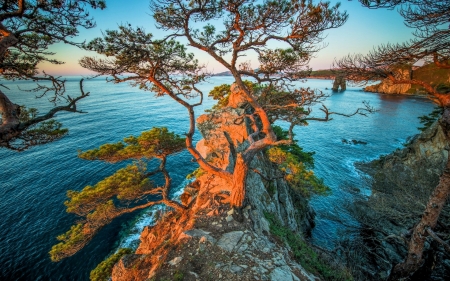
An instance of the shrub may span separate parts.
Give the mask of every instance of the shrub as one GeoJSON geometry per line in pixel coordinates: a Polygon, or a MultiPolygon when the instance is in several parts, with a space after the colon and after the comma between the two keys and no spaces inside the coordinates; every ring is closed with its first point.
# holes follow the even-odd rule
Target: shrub
{"type": "Polygon", "coordinates": [[[99,264],[97,267],[90,272],[90,280],[93,281],[108,281],[111,275],[113,266],[125,255],[133,253],[132,252],[132,250],[128,248],[121,248],[114,254],[110,256],[99,264]]]}

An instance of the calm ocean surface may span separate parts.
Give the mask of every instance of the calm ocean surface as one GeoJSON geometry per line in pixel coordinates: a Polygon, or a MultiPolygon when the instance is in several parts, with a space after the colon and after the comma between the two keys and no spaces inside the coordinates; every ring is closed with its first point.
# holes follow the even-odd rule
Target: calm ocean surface
{"type": "MultiPolygon", "coordinates": [[[[85,91],[91,92],[91,96],[81,101],[77,106],[88,114],[59,113],[57,118],[69,131],[69,135],[53,143],[33,148],[21,153],[0,149],[0,280],[88,280],[90,271],[107,256],[116,250],[119,245],[128,244],[139,236],[139,228],[148,223],[140,212],[121,217],[100,231],[91,243],[77,254],[58,263],[51,263],[48,252],[57,241],[56,236],[68,230],[77,217],[65,212],[66,190],[80,190],[85,186],[94,184],[128,163],[113,164],[77,159],[77,150],[87,150],[108,142],[116,142],[129,135],[135,135],[154,126],[165,126],[179,134],[187,132],[188,116],[184,108],[167,98],[155,98],[153,94],[141,91],[126,84],[107,84],[103,78],[85,81],[85,91]]],[[[331,93],[331,80],[308,80],[304,86],[321,89],[331,95],[325,103],[331,110],[346,113],[353,112],[365,99],[380,111],[375,114],[348,118],[337,116],[330,122],[313,122],[308,126],[296,128],[295,133],[300,145],[307,151],[315,151],[315,172],[333,189],[333,194],[327,197],[313,198],[312,204],[317,213],[317,225],[313,233],[314,242],[322,245],[340,234],[341,226],[326,218],[352,197],[347,189],[358,188],[364,193],[368,193],[363,178],[354,167],[353,162],[372,160],[382,154],[386,154],[401,146],[409,136],[418,133],[419,123],[417,117],[431,112],[433,106],[427,99],[366,93],[357,88],[351,88],[341,93],[331,93]],[[365,141],[367,145],[343,144],[342,139],[365,141]]],[[[173,193],[179,192],[185,183],[185,176],[197,167],[188,152],[184,152],[169,158],[168,164],[173,180],[173,193]]],[[[43,113],[52,106],[44,99],[35,100],[32,94],[18,90],[17,85],[24,89],[31,86],[28,82],[6,82],[11,90],[6,92],[13,102],[39,108],[43,113]]],[[[233,82],[231,77],[213,77],[210,82],[201,86],[206,93],[216,85],[233,82]]],[[[78,93],[78,77],[68,77],[67,88],[73,97],[78,93]]],[[[215,103],[207,99],[202,108],[197,109],[197,116],[215,103]]]]}

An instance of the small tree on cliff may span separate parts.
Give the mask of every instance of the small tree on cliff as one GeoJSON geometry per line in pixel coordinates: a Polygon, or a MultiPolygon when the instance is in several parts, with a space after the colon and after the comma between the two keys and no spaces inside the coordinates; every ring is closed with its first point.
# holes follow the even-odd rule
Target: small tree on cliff
{"type": "MultiPolygon", "coordinates": [[[[429,98],[442,108],[442,115],[439,120],[439,124],[442,128],[448,141],[450,141],[450,94],[447,87],[439,87],[413,77],[405,77],[402,71],[402,66],[410,66],[419,61],[432,62],[437,67],[443,69],[450,69],[450,28],[449,24],[450,12],[450,0],[361,0],[359,1],[370,8],[391,7],[402,4],[400,13],[405,19],[406,25],[415,29],[415,38],[408,42],[394,45],[390,44],[380,46],[366,55],[350,55],[339,60],[335,63],[335,67],[345,74],[348,80],[363,83],[375,80],[388,79],[394,84],[411,84],[423,87],[427,93],[429,98]]],[[[450,154],[446,166],[438,184],[430,197],[420,222],[415,226],[413,234],[410,240],[408,254],[403,263],[396,265],[389,279],[394,280],[406,277],[414,273],[423,263],[422,256],[425,242],[428,236],[439,239],[432,230],[436,225],[439,215],[450,193],[450,154]]]]}
{"type": "Polygon", "coordinates": [[[37,67],[38,63],[47,62],[54,64],[60,64],[64,62],[49,58],[53,53],[47,50],[51,44],[62,42],[80,47],[83,45],[70,40],[79,34],[78,27],[93,28],[96,24],[89,15],[88,9],[105,8],[105,0],[38,0],[32,1],[18,0],[0,1],[0,75],[2,79],[11,80],[31,80],[38,83],[36,88],[31,91],[39,94],[41,98],[50,92],[54,94],[49,98],[54,104],[61,100],[65,102],[65,106],[56,106],[45,114],[39,116],[36,109],[18,105],[12,102],[4,92],[0,89],[0,147],[21,151],[31,146],[50,142],[67,134],[67,129],[62,129],[60,123],[51,119],[59,111],[79,112],[76,107],[76,103],[90,94],[82,91],[82,83],[80,82],[81,94],[77,97],[72,97],[65,95],[65,81],[59,77],[54,77],[43,72],[43,76],[38,75],[37,67]]]}
{"type": "Polygon", "coordinates": [[[79,157],[88,160],[99,160],[114,163],[130,159],[135,159],[140,161],[120,169],[113,175],[104,179],[93,186],[87,186],[79,192],[69,190],[67,194],[70,199],[64,203],[67,207],[67,212],[76,214],[83,219],[76,224],[67,232],[59,236],[60,243],[52,247],[50,254],[52,261],[58,261],[74,254],[86,245],[101,228],[108,224],[115,218],[121,215],[162,203],[181,212],[187,207],[168,198],[171,184],[171,179],[165,167],[168,155],[175,154],[184,149],[184,139],[164,128],[154,128],[136,137],[132,136],[124,139],[124,141],[113,144],[104,144],[99,148],[80,153],[79,157]],[[161,162],[159,167],[152,171],[147,171],[147,161],[155,158],[161,162]],[[161,173],[164,177],[164,184],[158,187],[150,178],[161,173]]]}
{"type": "Polygon", "coordinates": [[[102,74],[111,75],[115,83],[129,81],[140,88],[153,91],[160,95],[167,95],[185,107],[189,111],[190,127],[186,137],[186,147],[203,170],[228,181],[232,206],[242,207],[245,196],[245,184],[250,162],[257,153],[268,147],[292,143],[292,130],[294,126],[304,124],[309,120],[327,121],[332,113],[325,107],[321,108],[326,116],[319,118],[311,117],[308,106],[321,101],[324,97],[322,93],[308,88],[294,89],[288,83],[307,76],[310,70],[307,65],[312,55],[320,49],[318,45],[323,39],[322,33],[326,30],[338,27],[345,23],[348,14],[339,12],[339,4],[332,6],[327,2],[320,2],[316,4],[306,0],[294,1],[263,1],[259,4],[252,0],[230,0],[226,1],[206,0],[190,1],[170,0],[152,2],[153,15],[159,28],[173,33],[162,40],[155,40],[141,28],[133,28],[129,26],[121,26],[118,31],[107,31],[104,38],[98,38],[87,45],[90,49],[112,58],[105,59],[85,58],[81,60],[82,66],[102,74]],[[231,172],[214,167],[203,158],[193,145],[192,139],[195,128],[195,120],[194,109],[203,101],[203,93],[195,86],[206,78],[202,67],[193,59],[193,55],[187,54],[184,46],[174,41],[178,37],[185,37],[189,45],[206,53],[229,70],[235,80],[232,89],[233,94],[241,97],[252,109],[247,118],[253,125],[254,132],[248,137],[249,145],[245,151],[237,153],[234,168],[231,172]],[[289,122],[290,140],[277,140],[272,128],[272,123],[275,119],[289,122]],[[240,58],[251,53],[257,56],[260,66],[257,70],[252,69],[249,63],[240,61],[240,58]],[[252,88],[244,83],[244,76],[254,78],[261,87],[252,88]],[[194,24],[200,22],[206,24],[200,29],[195,29],[194,24]],[[189,99],[195,99],[194,103],[189,103],[189,99]],[[278,47],[271,47],[276,41],[278,47]],[[222,25],[217,24],[219,20],[223,21],[222,25]]]}

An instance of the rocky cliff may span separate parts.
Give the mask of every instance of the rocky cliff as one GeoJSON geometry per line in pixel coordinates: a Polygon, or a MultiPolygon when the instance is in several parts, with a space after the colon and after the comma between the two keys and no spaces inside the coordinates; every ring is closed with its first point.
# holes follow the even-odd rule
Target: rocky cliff
{"type": "Polygon", "coordinates": [[[364,88],[364,91],[369,92],[381,93],[388,94],[404,94],[408,92],[411,88],[411,84],[394,84],[388,79],[384,79],[381,83],[373,85],[368,86],[364,88]]]}
{"type": "MultiPolygon", "coordinates": [[[[390,94],[403,94],[409,92],[407,91],[411,89],[411,84],[393,84],[392,80],[387,79],[383,79],[381,83],[365,87],[364,91],[368,92],[372,92],[390,94]]],[[[408,69],[404,69],[402,70],[397,70],[397,72],[400,72],[402,77],[405,79],[410,79],[412,70],[408,69]]]]}
{"type": "MultiPolygon", "coordinates": [[[[434,87],[439,91],[444,93],[448,91],[450,80],[450,69],[444,69],[438,68],[433,62],[420,67],[404,68],[395,70],[403,79],[412,79],[422,81],[429,84],[434,87]]],[[[400,84],[394,85],[389,79],[385,79],[378,84],[365,87],[364,90],[368,92],[373,92],[389,94],[403,94],[426,95],[427,93],[422,86],[418,85],[404,84],[400,84]]]]}
{"type": "MultiPolygon", "coordinates": [[[[313,225],[313,211],[308,207],[306,199],[292,192],[287,184],[264,154],[260,153],[253,160],[246,184],[247,199],[242,210],[230,209],[228,202],[229,194],[226,187],[227,183],[212,175],[197,171],[195,181],[187,186],[180,200],[191,207],[183,213],[167,212],[155,226],[145,228],[141,235],[141,243],[134,254],[124,256],[113,268],[112,280],[275,280],[279,281],[304,280],[321,280],[318,276],[306,271],[299,263],[292,259],[291,249],[283,242],[271,236],[271,226],[267,218],[268,214],[292,232],[300,234],[309,230],[313,225]]],[[[235,161],[235,153],[248,145],[247,137],[251,131],[244,108],[239,108],[241,102],[231,97],[229,103],[235,107],[227,107],[199,117],[196,122],[204,138],[197,145],[197,149],[206,160],[221,168],[232,169],[235,161]]]]}
{"type": "MultiPolygon", "coordinates": [[[[436,123],[422,133],[416,136],[403,148],[372,162],[359,165],[360,169],[372,176],[372,195],[367,199],[362,199],[351,207],[354,215],[361,223],[360,231],[361,239],[355,242],[353,250],[358,253],[361,267],[364,277],[368,280],[385,280],[394,265],[402,261],[406,255],[407,247],[412,228],[420,219],[429,196],[436,186],[445,165],[448,155],[448,144],[440,126],[436,123]]],[[[426,264],[411,280],[449,280],[450,274],[450,256],[436,242],[429,240],[427,245],[426,264]]],[[[448,240],[450,231],[450,211],[448,206],[440,216],[439,225],[436,230],[443,238],[448,240]]]]}

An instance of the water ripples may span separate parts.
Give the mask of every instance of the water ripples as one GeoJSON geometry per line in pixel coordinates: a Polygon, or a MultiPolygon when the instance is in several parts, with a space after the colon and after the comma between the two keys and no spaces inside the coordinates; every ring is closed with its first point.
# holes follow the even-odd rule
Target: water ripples
{"type": "MultiPolygon", "coordinates": [[[[67,136],[53,143],[33,148],[21,153],[0,149],[0,248],[1,280],[88,280],[89,271],[119,246],[119,240],[128,234],[138,236],[129,221],[138,221],[137,226],[141,227],[150,221],[143,221],[138,219],[140,213],[125,215],[101,230],[91,243],[77,254],[58,263],[51,263],[48,254],[51,246],[57,242],[56,236],[65,232],[76,219],[74,215],[66,214],[64,205],[67,189],[80,190],[87,185],[92,185],[128,163],[113,164],[94,161],[87,161],[77,158],[77,150],[85,150],[97,147],[106,142],[116,142],[127,136],[135,135],[154,126],[165,126],[179,134],[185,133],[189,125],[186,110],[166,97],[156,99],[153,94],[140,91],[127,85],[106,84],[102,78],[85,81],[85,90],[91,92],[91,96],[80,101],[78,107],[89,114],[59,113],[57,119],[70,130],[67,136]]],[[[354,162],[372,159],[397,147],[410,135],[417,133],[418,121],[416,117],[431,112],[432,105],[423,99],[363,93],[355,88],[349,88],[346,92],[332,94],[326,103],[333,111],[350,112],[361,105],[361,100],[370,100],[371,104],[381,111],[367,117],[342,118],[338,116],[329,123],[313,123],[295,130],[300,145],[307,151],[316,151],[316,172],[333,190],[332,196],[313,198],[312,203],[318,214],[317,226],[313,234],[318,244],[333,237],[339,229],[336,223],[327,219],[325,214],[352,196],[344,190],[350,186],[362,186],[363,182],[353,166],[354,162]],[[367,141],[368,145],[350,145],[342,143],[342,139],[353,139],[367,141]]],[[[189,153],[183,152],[167,159],[175,187],[183,186],[186,175],[196,168],[189,153]]],[[[37,106],[44,112],[52,106],[44,99],[36,100],[27,93],[13,90],[9,95],[15,103],[37,106]]],[[[204,84],[201,89],[207,91],[220,84],[232,82],[231,77],[214,77],[212,83],[204,84]]],[[[72,96],[78,95],[78,78],[69,78],[67,84],[68,93],[72,96]]],[[[324,90],[331,82],[327,80],[309,80],[307,86],[324,90]]],[[[215,102],[207,99],[204,105],[196,111],[198,115],[215,102]]],[[[24,89],[28,82],[17,82],[24,89]]]]}

